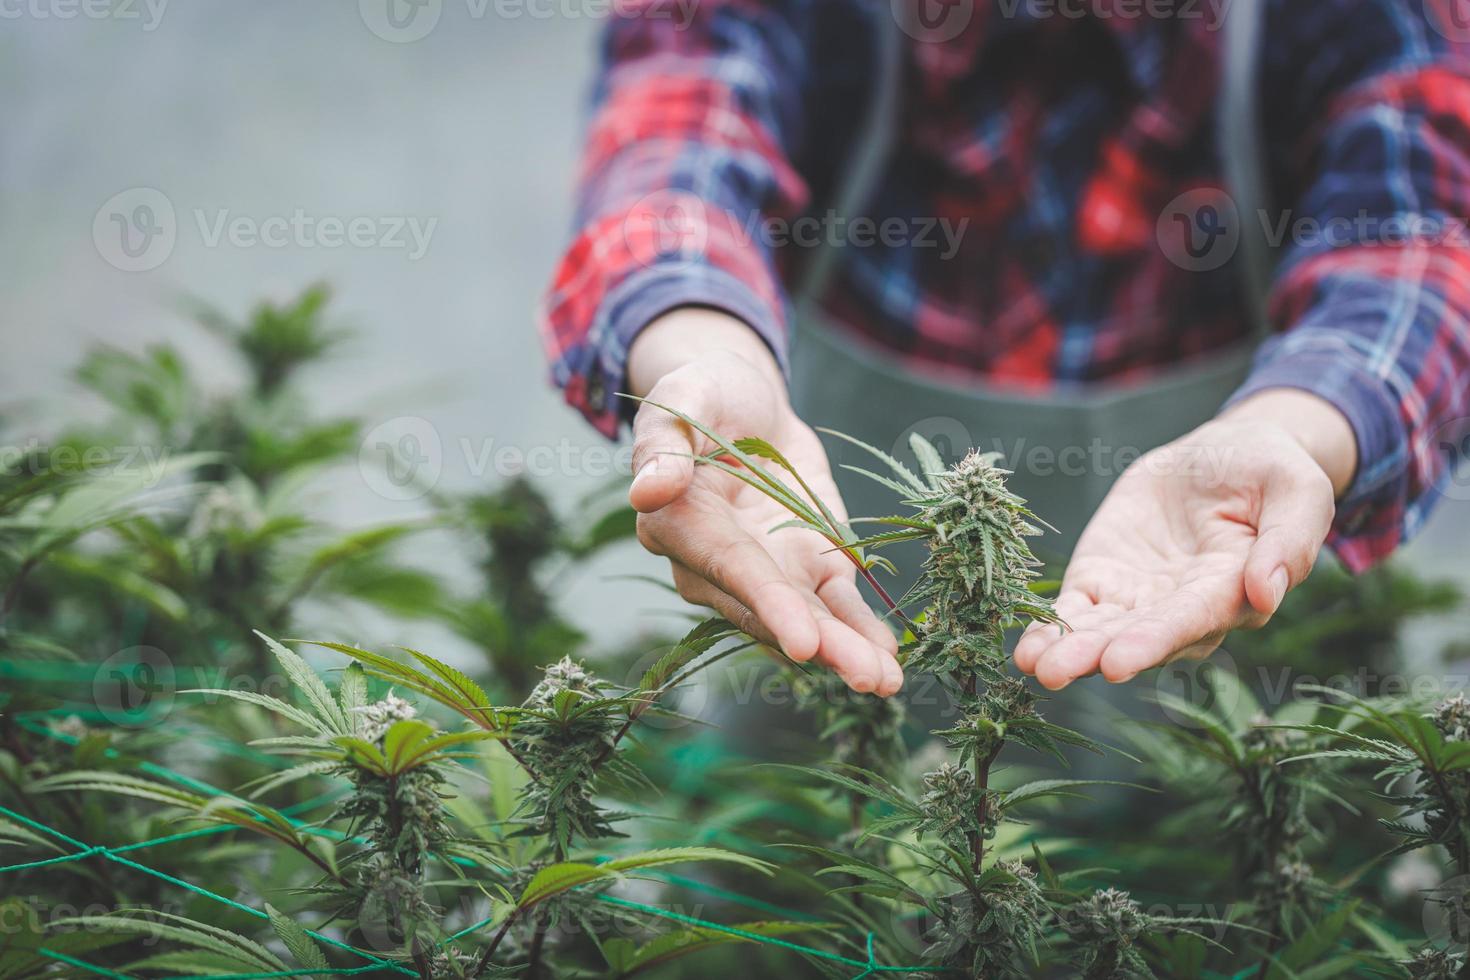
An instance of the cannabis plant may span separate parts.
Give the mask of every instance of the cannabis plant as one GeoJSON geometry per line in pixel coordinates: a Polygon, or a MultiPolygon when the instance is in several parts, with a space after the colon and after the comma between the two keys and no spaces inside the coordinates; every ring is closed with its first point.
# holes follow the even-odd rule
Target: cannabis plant
{"type": "MultiPolygon", "coordinates": [[[[1042,779],[1004,788],[995,777],[997,760],[1011,742],[1061,761],[1067,748],[1099,749],[1081,734],[1047,722],[1036,709],[1040,698],[1010,667],[1004,645],[1006,629],[1027,622],[1058,623],[1052,604],[1034,588],[1039,564],[1027,541],[1041,533],[1041,523],[1007,487],[996,456],[973,453],[947,468],[934,446],[916,435],[911,444],[922,470],[918,474],[887,454],[835,432],[872,454],[889,472],[857,471],[894,491],[906,513],[872,519],[887,529],[863,539],[837,520],[775,446],[754,438],[729,440],[689,416],[667,409],[711,440],[719,451],[696,458],[698,463],[718,468],[781,503],[794,517],[775,531],[815,532],[845,554],[906,631],[905,669],[939,677],[953,706],[953,724],[934,733],[952,757],[924,774],[921,787],[913,792],[872,770],[846,762],[804,771],[876,805],[878,814],[865,814],[854,844],[878,838],[906,850],[917,881],[890,870],[878,856],[811,845],[806,848],[834,862],[826,871],[858,879],[843,890],[881,902],[912,906],[930,922],[925,963],[984,977],[1023,975],[1041,963],[1048,935],[1059,931],[1058,910],[1072,901],[1059,877],[1047,882],[1034,863],[987,853],[1002,828],[1039,800],[1071,795],[1094,780],[1042,779]],[[919,580],[906,596],[895,602],[877,580],[873,570],[892,566],[873,551],[903,541],[922,541],[928,553],[919,580]],[[912,618],[904,607],[922,604],[923,614],[912,618]],[[794,488],[765,461],[795,482],[794,488]]],[[[1079,954],[1094,976],[1135,976],[1133,945],[1141,935],[1189,929],[1192,923],[1139,916],[1127,926],[1084,934],[1079,954]]],[[[1099,924],[1107,916],[1100,911],[1083,920],[1099,924]]]]}
{"type": "Polygon", "coordinates": [[[1462,976],[1468,968],[1464,951],[1470,939],[1470,801],[1470,700],[1458,694],[1427,705],[1408,699],[1368,699],[1324,688],[1324,710],[1334,715],[1328,722],[1297,725],[1293,729],[1327,739],[1332,746],[1296,756],[1292,764],[1310,764],[1323,759],[1368,763],[1383,786],[1382,799],[1400,811],[1382,823],[1398,839],[1393,854],[1424,850],[1441,855],[1446,882],[1426,895],[1426,902],[1441,908],[1449,949],[1425,948],[1403,964],[1410,976],[1462,976]]]}
{"type": "MultiPolygon", "coordinates": [[[[768,863],[725,850],[705,847],[661,848],[601,859],[585,849],[621,835],[615,826],[632,815],[609,806],[605,793],[647,786],[622,750],[625,738],[664,695],[705,665],[744,649],[732,628],[721,620],[702,623],[651,668],[634,689],[616,690],[570,659],[553,664],[520,706],[494,706],[476,682],[451,666],[416,651],[406,651],[413,665],[355,647],[324,643],[352,659],[335,692],[294,651],[265,638],[300,703],[247,691],[200,692],[267,709],[300,731],[258,740],[257,747],[301,762],[255,781],[249,798],[226,793],[212,798],[149,778],[102,770],[69,772],[49,779],[41,789],[53,793],[111,792],[174,806],[198,821],[249,831],[272,840],[316,868],[320,875],[300,893],[316,897],[327,922],[344,923],[356,949],[372,952],[423,978],[565,975],[553,962],[585,955],[574,937],[601,935],[607,925],[593,914],[609,887],[632,874],[679,863],[716,862],[769,874],[768,863]],[[474,814],[496,812],[495,800],[457,806],[466,766],[488,742],[522,769],[514,804],[491,833],[474,814]],[[306,825],[259,800],[292,782],[306,778],[342,781],[350,788],[328,817],[306,825]],[[457,728],[442,730],[395,690],[420,694],[459,720],[457,728]],[[448,893],[469,896],[458,904],[435,901],[448,893]],[[393,686],[374,699],[369,682],[393,686]],[[570,925],[565,951],[557,937],[570,925]]],[[[638,945],[626,942],[593,948],[618,975],[737,938],[707,927],[638,945]]],[[[813,928],[801,923],[759,922],[739,926],[740,934],[774,935],[813,928]]],[[[112,928],[147,928],[119,913],[95,924],[112,928]]],[[[166,967],[154,957],[126,968],[166,967]]]]}
{"type": "Polygon", "coordinates": [[[551,588],[571,569],[611,545],[634,537],[634,512],[624,504],[606,507],[600,491],[583,500],[573,513],[593,515],[582,525],[560,518],[542,492],[527,477],[519,476],[492,490],[463,498],[436,497],[442,521],[472,547],[479,576],[471,589],[445,593],[429,611],[482,651],[493,670],[494,682],[509,691],[524,690],[533,683],[540,669],[583,647],[587,638],[561,614],[551,588]]]}
{"type": "Polygon", "coordinates": [[[133,512],[81,547],[62,552],[37,578],[20,575],[11,582],[13,615],[97,660],[138,645],[157,648],[176,661],[249,670],[259,678],[269,671],[250,630],[286,631],[295,626],[296,610],[306,598],[358,598],[400,613],[426,595],[426,577],[394,562],[391,549],[418,526],[405,521],[344,533],[307,512],[304,490],[328,467],[345,461],[358,447],[360,424],[352,418],[319,418],[309,407],[303,372],[338,347],[346,335],[327,318],[328,292],[318,286],[283,304],[261,303],[240,323],[204,308],[197,317],[235,356],[238,377],[232,386],[206,382],[176,349],[162,344],[138,354],[105,347],[90,352],[75,375],[110,410],[99,423],[73,426],[51,441],[49,450],[87,459],[102,451],[124,455],[126,468],[152,480],[162,471],[184,471],[193,491],[170,506],[133,512]]]}

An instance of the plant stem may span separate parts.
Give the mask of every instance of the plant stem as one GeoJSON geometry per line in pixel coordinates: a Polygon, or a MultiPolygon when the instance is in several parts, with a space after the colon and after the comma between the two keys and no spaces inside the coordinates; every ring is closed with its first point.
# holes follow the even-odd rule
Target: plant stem
{"type": "Polygon", "coordinates": [[[0,622],[7,618],[18,600],[21,588],[25,580],[37,564],[37,555],[22,561],[5,593],[2,601],[0,601],[0,622]]]}
{"type": "Polygon", "coordinates": [[[844,549],[844,551],[870,586],[889,609],[905,626],[916,638],[922,632],[918,626],[911,618],[907,616],[873,574],[855,555],[844,549]]]}
{"type": "Polygon", "coordinates": [[[544,945],[550,922],[549,917],[543,917],[538,921],[529,950],[529,963],[527,973],[527,980],[539,980],[542,972],[542,958],[544,945]]]}
{"type": "Polygon", "coordinates": [[[476,962],[470,973],[471,977],[479,977],[488,967],[494,954],[518,916],[520,909],[515,909],[507,916],[506,920],[495,934],[476,962]]]}

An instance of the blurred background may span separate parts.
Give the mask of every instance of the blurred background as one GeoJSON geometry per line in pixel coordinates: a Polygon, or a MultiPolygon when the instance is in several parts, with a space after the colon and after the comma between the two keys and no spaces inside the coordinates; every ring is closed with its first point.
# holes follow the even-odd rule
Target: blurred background
{"type": "MultiPolygon", "coordinates": [[[[370,442],[396,443],[406,434],[426,445],[438,488],[458,492],[498,483],[520,468],[563,509],[627,467],[550,389],[534,323],[536,303],[567,234],[579,133],[604,3],[588,0],[330,0],[17,2],[0,11],[0,78],[7,109],[0,149],[0,312],[6,343],[0,366],[0,409],[16,431],[45,434],[59,416],[86,410],[68,376],[88,347],[101,341],[130,351],[167,340],[226,383],[221,344],[191,323],[184,302],[197,298],[241,317],[260,299],[286,300],[318,280],[332,286],[334,314],[356,333],[336,358],[306,376],[320,411],[362,416],[370,442]],[[535,451],[538,465],[516,465],[517,455],[535,451]]],[[[609,576],[664,572],[660,563],[623,543],[567,581],[566,616],[621,644],[676,604],[653,588],[609,576]]],[[[1424,574],[1470,582],[1470,505],[1450,498],[1401,560],[1424,574]]],[[[358,467],[346,466],[317,501],[335,521],[351,525],[402,517],[422,501],[390,499],[358,467]]],[[[451,655],[462,641],[425,623],[414,644],[451,655]]],[[[413,539],[421,564],[449,561],[430,535],[413,539]]],[[[1438,650],[1443,637],[1425,635],[1424,647],[1438,650]]]]}
{"type": "MultiPolygon", "coordinates": [[[[186,302],[196,298],[240,319],[261,299],[285,302],[319,280],[333,289],[332,318],[354,331],[341,351],[303,376],[320,412],[363,417],[369,443],[412,437],[438,441],[438,490],[467,492],[523,471],[564,510],[627,468],[627,455],[598,436],[551,390],[534,323],[537,301],[571,225],[569,197],[603,3],[513,3],[464,0],[395,3],[409,19],[394,27],[387,0],[137,3],[7,5],[0,15],[0,79],[8,106],[0,153],[0,313],[6,342],[0,365],[0,410],[15,432],[44,434],[85,408],[69,376],[89,347],[100,342],[133,351],[166,340],[223,385],[233,378],[224,346],[192,322],[186,302]]],[[[634,635],[656,610],[677,605],[658,590],[608,576],[665,572],[635,546],[621,544],[567,582],[566,615],[580,624],[601,623],[614,643],[634,635]]],[[[342,467],[316,505],[347,525],[404,518],[424,501],[390,499],[352,466],[342,467]]],[[[424,623],[413,644],[449,654],[461,641],[424,623]]],[[[431,565],[447,553],[428,536],[409,543],[431,565]]]]}

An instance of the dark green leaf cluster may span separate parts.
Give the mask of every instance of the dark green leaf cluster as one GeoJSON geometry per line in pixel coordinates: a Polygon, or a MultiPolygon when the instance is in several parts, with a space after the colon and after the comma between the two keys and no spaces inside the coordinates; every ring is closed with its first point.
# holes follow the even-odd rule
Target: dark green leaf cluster
{"type": "Polygon", "coordinates": [[[1401,964],[1410,980],[1456,980],[1464,976],[1465,960],[1464,955],[1457,955],[1445,950],[1434,948],[1426,948],[1418,951],[1413,958],[1401,964]]]}
{"type": "Polygon", "coordinates": [[[931,902],[928,908],[935,920],[929,934],[932,943],[925,951],[926,962],[961,970],[974,977],[1027,976],[1038,957],[1038,948],[1053,913],[1035,871],[1020,861],[998,861],[975,879],[975,888],[954,892],[931,902]]]}
{"type": "Polygon", "coordinates": [[[1399,852],[1437,844],[1446,848],[1459,874],[1470,874],[1470,740],[1466,722],[1470,717],[1470,701],[1457,694],[1427,709],[1421,704],[1395,699],[1365,699],[1324,687],[1320,692],[1336,701],[1323,707],[1336,715],[1336,723],[1293,726],[1341,746],[1310,752],[1299,759],[1342,759],[1375,763],[1378,776],[1390,786],[1402,779],[1409,780],[1409,791],[1386,794],[1384,798],[1402,808],[1402,818],[1383,822],[1401,841],[1399,852]]]}

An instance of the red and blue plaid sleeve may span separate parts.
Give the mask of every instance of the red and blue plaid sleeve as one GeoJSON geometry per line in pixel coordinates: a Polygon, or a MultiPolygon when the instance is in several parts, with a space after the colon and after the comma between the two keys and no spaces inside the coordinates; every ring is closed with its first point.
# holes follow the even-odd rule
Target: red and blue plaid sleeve
{"type": "Polygon", "coordinates": [[[628,349],[637,333],[655,317],[680,305],[722,308],[755,328],[784,364],[786,348],[785,302],[769,249],[755,229],[766,215],[789,217],[805,208],[808,188],[792,163],[801,131],[808,50],[806,5],[793,0],[701,0],[696,5],[659,0],[634,0],[616,5],[604,38],[603,60],[582,160],[575,237],[557,267],[541,316],[542,335],[551,357],[553,382],[603,433],[614,435],[628,408],[615,396],[623,387],[628,349]]]}
{"type": "Polygon", "coordinates": [[[1358,442],[1359,472],[1339,509],[1329,543],[1347,566],[1358,571],[1387,555],[1421,526],[1449,473],[1444,436],[1470,413],[1470,241],[1464,218],[1470,211],[1470,58],[1456,38],[1470,37],[1470,24],[1459,25],[1452,0],[1363,0],[1359,2],[1303,3],[1286,0],[1273,13],[1262,83],[1271,106],[1266,123],[1276,186],[1288,190],[1276,234],[1285,234],[1271,305],[1274,322],[1285,331],[1265,345],[1247,382],[1233,400],[1270,387],[1304,388],[1331,401],[1351,421],[1358,442]]]}

